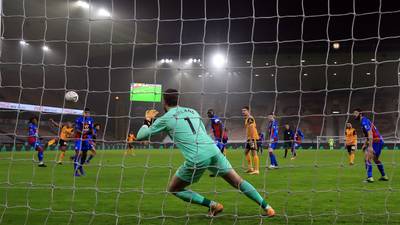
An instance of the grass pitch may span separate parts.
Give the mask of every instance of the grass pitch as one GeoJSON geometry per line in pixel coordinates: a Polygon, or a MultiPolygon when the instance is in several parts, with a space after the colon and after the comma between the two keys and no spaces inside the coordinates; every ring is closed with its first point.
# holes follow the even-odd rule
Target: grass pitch
{"type": "MultiPolygon", "coordinates": [[[[262,169],[260,176],[251,176],[243,173],[242,165],[243,153],[239,150],[228,151],[227,157],[240,174],[266,196],[268,202],[274,207],[278,214],[275,218],[263,218],[259,216],[261,212],[257,205],[219,178],[209,178],[207,171],[199,182],[191,187],[209,198],[224,203],[225,211],[216,218],[206,218],[206,208],[186,203],[167,193],[166,188],[170,178],[184,160],[177,150],[136,150],[136,156],[124,156],[121,150],[99,150],[98,154],[86,168],[87,176],[75,178],[72,175],[72,164],[67,160],[64,165],[55,165],[56,152],[50,151],[44,152],[48,168],[39,168],[32,160],[36,152],[0,152],[0,224],[11,225],[33,224],[38,225],[49,225],[88,224],[92,225],[165,224],[171,225],[182,224],[196,225],[211,224],[341,224],[400,224],[400,151],[384,150],[381,158],[385,166],[390,182],[362,183],[365,176],[362,151],[357,152],[356,165],[349,167],[347,163],[347,152],[343,150],[326,151],[320,150],[301,150],[296,160],[282,159],[283,151],[276,151],[281,168],[276,170],[262,169]]],[[[261,158],[261,165],[265,168],[267,157],[266,152],[261,158]]],[[[379,173],[374,165],[374,178],[379,179],[379,173]]]]}

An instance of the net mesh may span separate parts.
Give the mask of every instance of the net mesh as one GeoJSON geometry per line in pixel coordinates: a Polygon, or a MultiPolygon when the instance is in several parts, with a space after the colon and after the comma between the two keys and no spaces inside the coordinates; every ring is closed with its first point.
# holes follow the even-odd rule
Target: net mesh
{"type": "MultiPolygon", "coordinates": [[[[281,170],[267,170],[270,161],[265,152],[261,158],[261,176],[253,177],[243,174],[277,210],[276,224],[400,224],[398,168],[397,142],[398,138],[400,70],[398,43],[400,35],[393,22],[400,18],[400,6],[393,1],[331,1],[317,2],[309,0],[287,1],[202,1],[164,0],[150,1],[134,0],[74,1],[70,0],[14,1],[2,0],[0,83],[1,116],[0,135],[0,187],[2,191],[0,201],[0,224],[260,224],[267,223],[260,210],[236,190],[229,187],[221,179],[204,177],[190,188],[212,199],[223,201],[226,212],[215,218],[206,218],[202,208],[175,199],[168,191],[168,183],[183,160],[175,149],[175,142],[162,135],[152,137],[149,143],[135,143],[135,157],[122,153],[128,146],[126,139],[129,132],[138,130],[142,123],[145,110],[151,108],[163,110],[160,103],[129,102],[130,82],[152,83],[178,89],[181,105],[196,109],[208,124],[206,113],[210,107],[223,119],[229,134],[228,157],[234,168],[241,172],[245,137],[241,107],[249,105],[261,132],[267,133],[267,114],[276,113],[281,128],[285,123],[304,132],[305,138],[297,160],[281,159],[281,150],[276,150],[281,170]],[[51,147],[45,150],[46,169],[38,168],[36,154],[27,144],[27,120],[33,115],[39,116],[39,131],[44,143],[58,135],[60,131],[49,126],[49,117],[60,123],[74,120],[79,113],[59,113],[45,110],[45,106],[82,110],[89,106],[95,121],[101,125],[97,142],[97,154],[90,165],[86,165],[87,177],[72,177],[72,167],[67,159],[62,167],[56,164],[60,152],[51,147]],[[360,182],[364,176],[363,154],[359,151],[356,166],[348,167],[346,150],[323,151],[316,145],[327,136],[344,136],[345,122],[351,121],[361,135],[358,124],[352,120],[351,114],[354,107],[361,107],[384,137],[387,149],[381,154],[390,181],[370,187],[360,182]],[[81,99],[76,103],[65,101],[64,93],[71,90],[76,91],[81,99]]],[[[339,140],[336,148],[343,148],[339,140]]]]}

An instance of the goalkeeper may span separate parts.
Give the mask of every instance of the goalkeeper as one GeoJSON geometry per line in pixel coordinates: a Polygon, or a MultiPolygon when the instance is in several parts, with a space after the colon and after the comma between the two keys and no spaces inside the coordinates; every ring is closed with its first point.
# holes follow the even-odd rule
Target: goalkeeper
{"type": "Polygon", "coordinates": [[[186,189],[186,187],[198,181],[207,169],[216,176],[220,176],[231,185],[243,192],[246,196],[254,201],[265,210],[265,215],[271,217],[275,215],[274,209],[268,204],[251,184],[240,177],[232,167],[229,162],[220,151],[212,139],[208,136],[200,115],[194,109],[178,106],[178,91],[174,89],[167,89],[163,96],[164,100],[164,108],[166,112],[163,116],[154,121],[155,117],[158,113],[155,109],[146,111],[144,124],[140,129],[137,135],[137,140],[142,140],[150,138],[154,134],[164,131],[169,135],[183,154],[185,161],[172,178],[168,187],[168,191],[184,201],[204,206],[209,208],[208,216],[214,216],[223,211],[223,205],[208,199],[196,192],[186,189]]]}

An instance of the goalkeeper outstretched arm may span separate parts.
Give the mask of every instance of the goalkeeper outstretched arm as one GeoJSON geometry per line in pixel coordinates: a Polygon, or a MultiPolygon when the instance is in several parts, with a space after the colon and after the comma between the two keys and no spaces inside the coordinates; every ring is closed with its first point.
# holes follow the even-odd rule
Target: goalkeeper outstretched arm
{"type": "Polygon", "coordinates": [[[158,113],[158,111],[154,110],[147,110],[146,113],[144,123],[140,129],[139,130],[136,138],[138,141],[142,140],[147,139],[153,135],[161,132],[165,130],[166,130],[166,122],[164,117],[161,117],[156,120],[155,121],[155,117],[158,113]]]}

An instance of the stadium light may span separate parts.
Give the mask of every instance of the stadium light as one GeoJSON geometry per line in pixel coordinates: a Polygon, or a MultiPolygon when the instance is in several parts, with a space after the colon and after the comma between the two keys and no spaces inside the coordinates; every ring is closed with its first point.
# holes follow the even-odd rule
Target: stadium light
{"type": "Polygon", "coordinates": [[[162,64],[167,63],[168,63],[168,64],[173,62],[173,60],[172,59],[164,58],[166,59],[161,59],[160,61],[162,64]]]}
{"type": "Polygon", "coordinates": [[[306,73],[302,74],[305,76],[308,76],[308,74],[306,73]]]}
{"type": "Polygon", "coordinates": [[[340,111],[332,111],[332,114],[340,114],[340,111]]]}
{"type": "Polygon", "coordinates": [[[221,68],[226,64],[226,60],[224,56],[222,54],[218,53],[216,54],[212,57],[212,63],[214,67],[221,68]]]}
{"type": "Polygon", "coordinates": [[[23,40],[22,39],[19,43],[23,46],[25,46],[30,45],[28,43],[23,40]]]}
{"type": "Polygon", "coordinates": [[[334,73],[333,72],[333,76],[336,76],[338,74],[334,73]]]}
{"type": "Polygon", "coordinates": [[[119,100],[119,96],[115,96],[115,100],[119,100]]]}
{"type": "Polygon", "coordinates": [[[374,62],[377,60],[374,58],[372,58],[371,61],[374,62]]]}
{"type": "Polygon", "coordinates": [[[260,74],[255,74],[255,77],[258,77],[259,75],[260,74]]]}
{"type": "Polygon", "coordinates": [[[195,63],[199,63],[202,61],[199,59],[195,59],[191,58],[187,60],[185,64],[189,65],[190,64],[195,63]]]}
{"type": "Polygon", "coordinates": [[[370,75],[372,73],[368,72],[367,71],[366,75],[370,75]]]}
{"type": "Polygon", "coordinates": [[[42,50],[45,51],[49,51],[49,50],[48,46],[44,45],[43,47],[42,45],[42,50]]]}
{"type": "Polygon", "coordinates": [[[84,1],[78,0],[79,1],[75,2],[75,5],[78,7],[85,8],[83,9],[88,9],[89,8],[89,4],[88,3],[84,1]]]}
{"type": "Polygon", "coordinates": [[[274,77],[274,74],[271,74],[271,77],[274,77]]]}
{"type": "Polygon", "coordinates": [[[251,64],[251,61],[247,60],[249,61],[246,61],[247,64],[251,64]]]}
{"type": "Polygon", "coordinates": [[[111,17],[111,13],[105,9],[103,8],[102,8],[98,10],[97,15],[103,17],[111,17]]]}

